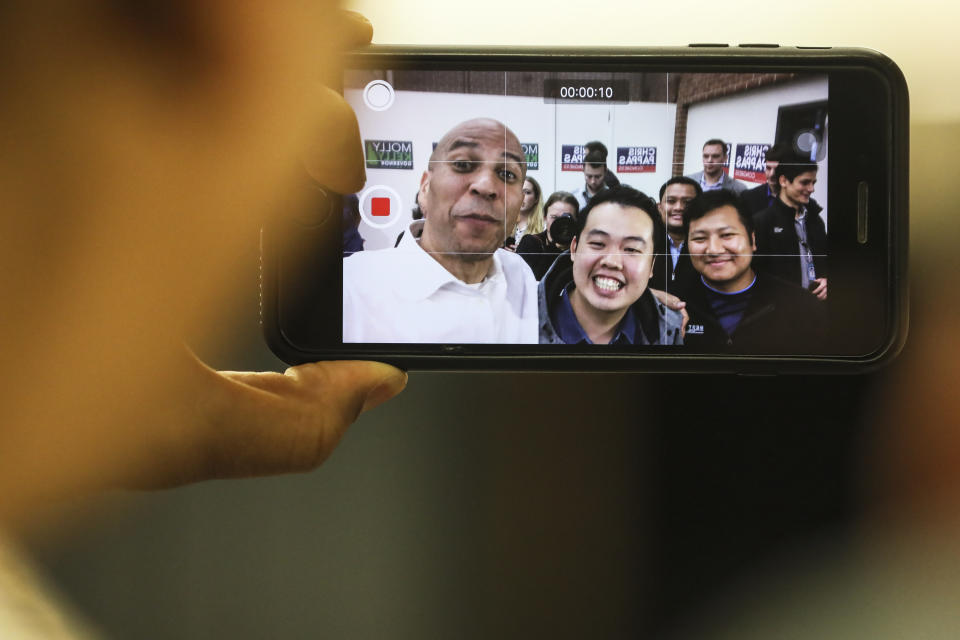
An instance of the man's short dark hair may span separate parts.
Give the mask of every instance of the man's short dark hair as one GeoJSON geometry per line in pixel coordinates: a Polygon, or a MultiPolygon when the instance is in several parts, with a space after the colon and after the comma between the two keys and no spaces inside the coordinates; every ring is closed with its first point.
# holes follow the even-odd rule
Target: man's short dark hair
{"type": "Polygon", "coordinates": [[[674,176],[665,182],[661,187],[659,193],[659,201],[663,200],[667,187],[673,184],[682,184],[692,186],[695,190],[695,195],[699,196],[703,193],[702,188],[699,182],[685,176],[674,176]]]}
{"type": "Polygon", "coordinates": [[[787,156],[789,149],[786,145],[780,143],[770,146],[765,154],[765,161],[771,161],[780,162],[787,156]]]}
{"type": "Polygon", "coordinates": [[[603,157],[602,162],[605,163],[608,156],[608,149],[601,141],[591,141],[584,144],[586,155],[596,153],[603,157]]]}
{"type": "Polygon", "coordinates": [[[707,146],[720,145],[723,151],[725,156],[727,152],[727,147],[725,142],[721,139],[717,138],[711,138],[705,142],[702,148],[704,148],[707,146]]]}
{"type": "Polygon", "coordinates": [[[818,164],[814,162],[810,162],[808,158],[794,154],[790,154],[783,157],[774,171],[774,179],[779,182],[779,176],[784,176],[792,183],[800,174],[812,171],[818,171],[818,164]]]}
{"type": "Polygon", "coordinates": [[[587,220],[592,209],[601,204],[612,203],[625,207],[636,207],[645,212],[653,222],[653,254],[657,255],[665,252],[665,240],[666,230],[654,200],[642,192],[629,186],[622,184],[602,191],[590,199],[588,203],[575,218],[577,223],[575,232],[573,237],[579,241],[580,236],[586,226],[587,220]]]}
{"type": "Polygon", "coordinates": [[[683,213],[683,221],[684,237],[688,236],[691,222],[700,219],[715,210],[725,206],[731,206],[736,209],[739,220],[746,230],[748,238],[753,235],[754,229],[753,216],[736,193],[723,189],[705,192],[688,203],[683,213]]]}
{"type": "Polygon", "coordinates": [[[604,167],[606,164],[606,154],[602,154],[597,151],[589,151],[584,158],[584,165],[594,168],[604,167]]]}

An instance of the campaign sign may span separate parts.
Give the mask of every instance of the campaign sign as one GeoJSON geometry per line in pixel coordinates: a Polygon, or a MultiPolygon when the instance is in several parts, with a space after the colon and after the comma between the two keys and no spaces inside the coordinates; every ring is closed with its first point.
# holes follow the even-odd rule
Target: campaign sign
{"type": "Polygon", "coordinates": [[[574,171],[579,172],[583,171],[583,163],[586,152],[585,146],[581,145],[561,145],[561,171],[574,171]]]}
{"type": "Polygon", "coordinates": [[[365,146],[366,168],[371,169],[400,169],[413,170],[413,154],[412,141],[370,140],[365,140],[365,146]]]}
{"type": "Polygon", "coordinates": [[[734,178],[755,183],[764,183],[766,179],[764,171],[765,167],[765,154],[771,145],[760,143],[758,144],[737,144],[734,162],[734,178]]]}
{"type": "Polygon", "coordinates": [[[637,147],[617,147],[617,173],[647,173],[656,171],[657,149],[653,146],[641,146],[637,147]]]}
{"type": "Polygon", "coordinates": [[[527,170],[538,170],[539,166],[539,143],[521,143],[521,146],[524,153],[527,170]]]}

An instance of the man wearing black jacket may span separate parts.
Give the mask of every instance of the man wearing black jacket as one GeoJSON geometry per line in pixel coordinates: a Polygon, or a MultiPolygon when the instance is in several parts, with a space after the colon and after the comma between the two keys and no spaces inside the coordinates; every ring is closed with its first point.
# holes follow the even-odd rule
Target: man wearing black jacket
{"type": "MultiPolygon", "coordinates": [[[[768,149],[765,155],[765,171],[766,182],[743,192],[740,195],[747,208],[754,216],[765,209],[773,205],[778,198],[779,188],[778,179],[775,175],[775,171],[781,160],[790,156],[788,149],[780,144],[775,144],[768,149]]],[[[809,208],[819,211],[823,208],[811,196],[809,204],[809,208]]]]}
{"type": "Polygon", "coordinates": [[[758,259],[757,266],[762,270],[794,283],[810,291],[821,301],[827,299],[827,267],[826,263],[827,245],[825,225],[820,215],[822,208],[811,198],[817,178],[817,164],[806,161],[783,161],[778,164],[774,173],[779,185],[778,199],[770,206],[754,216],[758,259]]]}
{"type": "Polygon", "coordinates": [[[688,204],[684,214],[684,223],[691,262],[700,275],[681,293],[690,317],[684,344],[707,351],[732,350],[750,353],[771,353],[782,352],[815,353],[823,338],[823,309],[809,293],[797,286],[753,267],[753,257],[756,246],[752,218],[737,196],[723,190],[705,193],[688,204]]]}
{"type": "Polygon", "coordinates": [[[764,169],[766,181],[758,186],[749,189],[741,193],[741,198],[751,214],[755,214],[771,206],[777,199],[779,188],[774,172],[780,161],[785,156],[785,147],[780,144],[776,144],[767,149],[765,154],[764,169]]]}
{"type": "Polygon", "coordinates": [[[658,259],[655,263],[650,285],[655,289],[663,290],[675,295],[687,285],[688,281],[696,278],[698,274],[693,267],[686,249],[686,238],[683,225],[683,213],[688,203],[703,193],[699,183],[685,176],[674,176],[660,187],[658,209],[666,229],[664,242],[665,250],[662,259],[658,259]]]}

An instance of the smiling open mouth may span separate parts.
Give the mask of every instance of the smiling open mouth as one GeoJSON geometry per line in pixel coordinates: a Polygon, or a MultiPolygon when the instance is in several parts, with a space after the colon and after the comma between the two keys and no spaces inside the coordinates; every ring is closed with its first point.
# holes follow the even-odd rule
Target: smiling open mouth
{"type": "Polygon", "coordinates": [[[620,290],[624,285],[624,284],[612,278],[601,276],[597,276],[593,278],[594,284],[599,288],[605,291],[611,291],[611,292],[620,290]]]}

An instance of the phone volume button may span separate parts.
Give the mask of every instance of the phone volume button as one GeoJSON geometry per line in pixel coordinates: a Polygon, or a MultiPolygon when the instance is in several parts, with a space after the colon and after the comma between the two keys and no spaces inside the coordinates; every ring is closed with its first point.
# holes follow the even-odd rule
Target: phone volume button
{"type": "Polygon", "coordinates": [[[857,240],[859,244],[866,244],[868,239],[868,210],[869,190],[867,181],[861,181],[858,185],[857,194],[858,198],[857,207],[857,240]]]}

